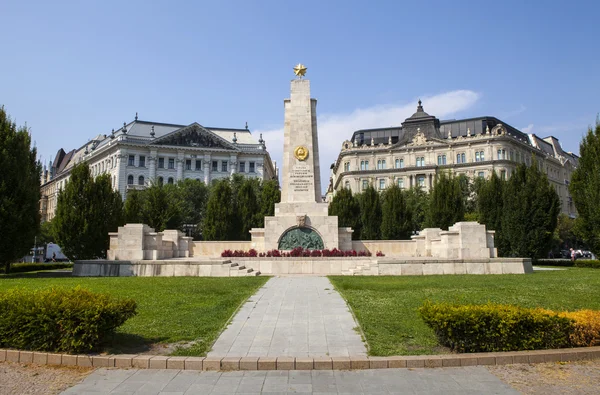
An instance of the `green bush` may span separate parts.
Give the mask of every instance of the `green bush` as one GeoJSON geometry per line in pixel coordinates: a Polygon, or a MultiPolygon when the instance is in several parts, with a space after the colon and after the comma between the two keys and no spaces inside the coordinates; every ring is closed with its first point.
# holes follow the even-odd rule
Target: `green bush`
{"type": "MultiPolygon", "coordinates": [[[[19,273],[46,270],[64,269],[73,267],[73,263],[18,263],[11,265],[10,273],[19,273]]],[[[0,268],[0,273],[4,273],[4,268],[0,268]]]]}
{"type": "Polygon", "coordinates": [[[538,259],[533,262],[534,265],[541,266],[553,266],[570,267],[574,266],[574,263],[569,259],[538,259]]]}
{"type": "Polygon", "coordinates": [[[489,352],[527,350],[561,348],[570,346],[570,335],[574,327],[574,320],[542,309],[530,309],[513,306],[492,304],[480,305],[454,305],[445,303],[437,304],[428,302],[418,310],[422,318],[434,331],[441,344],[446,346],[457,352],[489,352]]]}
{"type": "Polygon", "coordinates": [[[575,267],[600,269],[600,260],[591,260],[581,259],[575,261],[575,267]]]}
{"type": "Polygon", "coordinates": [[[77,287],[73,289],[53,288],[33,291],[17,288],[0,293],[0,347],[14,348],[25,350],[79,353],[99,350],[104,340],[128,319],[136,314],[136,302],[130,299],[118,300],[106,294],[93,293],[88,290],[77,287]]]}

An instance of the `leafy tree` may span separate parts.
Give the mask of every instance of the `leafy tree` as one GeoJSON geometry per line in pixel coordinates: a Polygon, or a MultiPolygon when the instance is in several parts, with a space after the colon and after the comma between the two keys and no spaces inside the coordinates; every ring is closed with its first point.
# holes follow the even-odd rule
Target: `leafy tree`
{"type": "MultiPolygon", "coordinates": [[[[260,217],[262,222],[265,216],[274,216],[274,207],[275,203],[279,203],[281,199],[281,192],[279,188],[278,182],[275,180],[270,180],[266,181],[263,181],[260,191],[260,217]]],[[[261,226],[263,226],[261,221],[261,226]]]]}
{"type": "Polygon", "coordinates": [[[555,190],[549,183],[546,175],[539,170],[537,161],[534,160],[531,166],[527,167],[523,164],[519,165],[506,183],[506,188],[503,195],[503,214],[501,222],[501,238],[502,242],[500,250],[501,255],[516,257],[544,258],[551,247],[553,236],[557,223],[557,218],[560,211],[560,203],[559,198],[555,190]]]}
{"type": "Polygon", "coordinates": [[[429,203],[430,195],[420,187],[416,186],[404,192],[407,206],[409,212],[411,217],[412,227],[412,232],[417,232],[423,229],[425,225],[429,203]]]}
{"type": "Polygon", "coordinates": [[[382,218],[382,214],[380,197],[376,190],[370,185],[359,195],[360,214],[361,240],[376,240],[380,239],[380,233],[382,218]]]}
{"type": "Polygon", "coordinates": [[[124,219],[125,223],[142,223],[142,213],[143,207],[144,191],[139,191],[134,189],[127,192],[127,196],[124,205],[124,219]]]}
{"type": "Polygon", "coordinates": [[[584,243],[577,235],[577,231],[576,220],[571,218],[567,215],[563,213],[558,215],[557,224],[554,234],[554,241],[556,250],[581,247],[584,243]]]}
{"type": "Polygon", "coordinates": [[[177,200],[180,204],[181,210],[180,216],[181,222],[177,228],[189,227],[194,229],[191,235],[197,239],[201,236],[201,224],[205,214],[209,193],[209,187],[200,180],[188,179],[177,182],[177,200]]]}
{"type": "Polygon", "coordinates": [[[578,221],[578,228],[582,237],[591,250],[596,254],[600,254],[600,120],[597,118],[594,130],[590,127],[586,135],[580,145],[580,155],[578,167],[572,175],[571,182],[569,188],[576,208],[579,216],[578,221]]]}
{"type": "Polygon", "coordinates": [[[329,215],[338,217],[338,227],[351,227],[354,231],[352,235],[353,239],[360,239],[360,205],[356,196],[353,196],[351,190],[346,188],[343,188],[336,193],[329,205],[328,210],[329,215]]]}
{"type": "Polygon", "coordinates": [[[39,230],[39,221],[40,177],[41,171],[40,164],[36,159],[37,153],[36,148],[31,146],[31,138],[26,127],[17,128],[16,124],[12,122],[2,106],[0,108],[0,170],[0,220],[2,237],[0,237],[0,265],[4,265],[5,273],[9,273],[11,262],[27,254],[34,244],[34,239],[39,230]]]}
{"type": "Polygon", "coordinates": [[[179,228],[181,215],[180,201],[174,192],[175,185],[165,185],[153,184],[143,191],[142,208],[142,213],[141,217],[143,223],[147,224],[158,232],[168,229],[175,229],[179,228]]]}
{"type": "Polygon", "coordinates": [[[106,174],[92,178],[88,164],[84,162],[73,167],[70,178],[65,187],[59,194],[55,216],[53,220],[53,229],[54,235],[63,252],[72,260],[104,258],[109,245],[109,238],[108,233],[116,231],[118,226],[122,224],[123,206],[121,195],[112,189],[110,176],[106,174]]]}
{"type": "Polygon", "coordinates": [[[54,243],[55,239],[53,235],[53,230],[52,221],[46,221],[40,224],[40,229],[37,237],[37,241],[38,245],[44,245],[50,243],[54,243]]]}
{"type": "Polygon", "coordinates": [[[382,194],[382,214],[381,235],[383,240],[393,240],[410,239],[412,231],[412,222],[410,213],[402,190],[397,185],[393,185],[382,194]]]}
{"type": "Polygon", "coordinates": [[[428,227],[446,229],[455,223],[463,220],[465,211],[463,195],[461,190],[460,181],[457,177],[453,177],[442,172],[437,177],[430,195],[429,207],[426,222],[428,227]]]}
{"type": "Polygon", "coordinates": [[[259,227],[261,223],[259,209],[259,203],[256,195],[254,183],[251,179],[247,179],[242,184],[238,191],[236,209],[237,207],[237,213],[236,217],[240,225],[239,228],[238,240],[250,240],[251,236],[249,232],[251,228],[259,227]]]}
{"type": "Polygon", "coordinates": [[[223,179],[215,182],[212,187],[210,195],[208,200],[206,213],[203,225],[203,239],[217,241],[234,240],[239,233],[239,229],[235,227],[235,217],[236,211],[234,205],[233,193],[231,185],[228,179],[223,179]]]}
{"type": "Polygon", "coordinates": [[[501,233],[501,223],[503,212],[503,193],[505,182],[498,177],[497,173],[493,171],[490,179],[484,181],[479,189],[477,206],[478,218],[479,222],[486,225],[486,229],[496,231],[496,237],[501,233]]]}

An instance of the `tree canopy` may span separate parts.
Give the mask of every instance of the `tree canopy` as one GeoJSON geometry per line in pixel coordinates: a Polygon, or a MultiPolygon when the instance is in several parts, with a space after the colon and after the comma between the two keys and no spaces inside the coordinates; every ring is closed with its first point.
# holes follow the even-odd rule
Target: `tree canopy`
{"type": "Polygon", "coordinates": [[[382,213],[381,236],[383,240],[395,240],[410,239],[412,232],[412,223],[411,214],[408,207],[402,190],[397,185],[393,185],[382,193],[382,213]]]}
{"type": "Polygon", "coordinates": [[[338,227],[351,227],[354,231],[352,235],[353,239],[360,239],[360,216],[359,218],[360,208],[358,198],[352,194],[351,189],[343,188],[337,192],[329,204],[328,211],[329,215],[338,217],[338,227]]]}
{"type": "Polygon", "coordinates": [[[38,234],[40,225],[39,207],[40,193],[40,177],[41,167],[36,158],[37,154],[36,148],[31,146],[31,137],[26,127],[17,127],[16,123],[11,121],[4,108],[0,106],[0,170],[0,220],[2,237],[0,237],[0,264],[5,267],[5,273],[10,272],[10,264],[15,260],[27,254],[34,244],[34,238],[38,234]]]}
{"type": "Polygon", "coordinates": [[[445,173],[441,172],[437,177],[430,195],[429,204],[426,223],[427,227],[436,228],[447,229],[455,223],[463,220],[465,211],[465,199],[459,178],[445,173]]]}

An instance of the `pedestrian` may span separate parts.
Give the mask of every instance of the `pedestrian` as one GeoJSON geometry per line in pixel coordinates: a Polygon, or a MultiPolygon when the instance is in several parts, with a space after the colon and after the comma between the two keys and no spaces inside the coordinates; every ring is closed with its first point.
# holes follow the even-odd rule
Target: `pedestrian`
{"type": "Polygon", "coordinates": [[[54,251],[52,257],[52,262],[56,262],[56,254],[54,251]]]}
{"type": "Polygon", "coordinates": [[[576,254],[575,250],[572,248],[570,248],[571,260],[574,263],[575,262],[576,254]]]}

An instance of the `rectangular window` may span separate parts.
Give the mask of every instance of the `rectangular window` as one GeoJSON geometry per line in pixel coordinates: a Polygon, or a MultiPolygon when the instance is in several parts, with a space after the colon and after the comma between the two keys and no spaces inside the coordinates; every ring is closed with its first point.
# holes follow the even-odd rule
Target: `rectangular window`
{"type": "Polygon", "coordinates": [[[212,171],[214,172],[218,172],[218,161],[212,161],[212,171]]]}
{"type": "Polygon", "coordinates": [[[404,187],[404,180],[401,178],[400,177],[397,181],[398,185],[399,188],[403,189],[404,187]]]}
{"type": "Polygon", "coordinates": [[[173,158],[169,158],[168,161],[168,168],[170,169],[174,169],[175,167],[175,159],[173,158]]]}
{"type": "Polygon", "coordinates": [[[466,163],[466,155],[467,154],[463,153],[461,155],[461,163],[466,163]]]}
{"type": "Polygon", "coordinates": [[[368,187],[368,180],[363,180],[362,183],[362,190],[366,190],[368,187]]]}
{"type": "Polygon", "coordinates": [[[506,170],[501,170],[500,175],[502,177],[499,177],[503,180],[506,180],[506,170]]]}
{"type": "Polygon", "coordinates": [[[244,173],[245,173],[245,162],[240,162],[239,165],[239,172],[244,173]]]}
{"type": "Polygon", "coordinates": [[[446,159],[446,155],[442,155],[442,164],[445,165],[447,164],[446,159]]]}
{"type": "Polygon", "coordinates": [[[418,176],[417,179],[417,183],[419,187],[425,187],[425,176],[418,176]]]}
{"type": "Polygon", "coordinates": [[[477,152],[475,154],[475,161],[478,162],[480,161],[480,154],[481,153],[477,152]]]}
{"type": "Polygon", "coordinates": [[[192,168],[192,164],[190,159],[187,159],[186,162],[186,170],[191,170],[192,168]]]}
{"type": "Polygon", "coordinates": [[[365,170],[369,170],[369,161],[367,161],[369,160],[365,161],[365,170]]]}
{"type": "Polygon", "coordinates": [[[201,160],[196,160],[195,163],[195,170],[199,171],[202,170],[201,164],[201,160]]]}
{"type": "Polygon", "coordinates": [[[485,161],[484,152],[485,151],[480,151],[480,161],[483,161],[481,162],[485,161]]]}
{"type": "Polygon", "coordinates": [[[510,154],[510,160],[513,161],[514,161],[514,153],[511,149],[510,154]]]}
{"type": "Polygon", "coordinates": [[[382,161],[380,160],[378,160],[377,164],[377,168],[378,170],[382,169],[382,161]]]}
{"type": "Polygon", "coordinates": [[[459,164],[461,163],[461,158],[460,154],[457,154],[456,159],[456,163],[459,164]]]}
{"type": "Polygon", "coordinates": [[[164,159],[163,157],[159,157],[158,162],[158,168],[162,168],[166,167],[164,165],[164,159]]]}
{"type": "Polygon", "coordinates": [[[254,173],[255,171],[255,162],[249,162],[249,171],[250,173],[254,173]]]}
{"type": "Polygon", "coordinates": [[[221,164],[221,171],[223,172],[227,172],[228,166],[228,162],[226,161],[222,161],[221,164]]]}
{"type": "Polygon", "coordinates": [[[145,156],[140,156],[139,159],[139,167],[145,167],[145,156]]]}
{"type": "Polygon", "coordinates": [[[418,157],[416,159],[416,166],[419,167],[421,166],[421,159],[422,158],[418,157]]]}
{"type": "Polygon", "coordinates": [[[480,178],[484,178],[485,174],[484,176],[484,172],[478,172],[478,177],[480,178]]]}
{"type": "Polygon", "coordinates": [[[446,163],[446,155],[438,155],[438,165],[445,165],[446,163]]]}
{"type": "Polygon", "coordinates": [[[384,190],[385,188],[385,179],[380,179],[379,182],[379,188],[380,190],[384,190]]]}
{"type": "Polygon", "coordinates": [[[400,161],[399,159],[395,159],[395,168],[399,168],[400,166],[400,161]]]}
{"type": "Polygon", "coordinates": [[[134,166],[135,164],[135,156],[133,155],[129,155],[128,160],[128,166],[134,166]]]}
{"type": "Polygon", "coordinates": [[[404,160],[402,159],[400,159],[400,168],[404,168],[404,160]]]}

